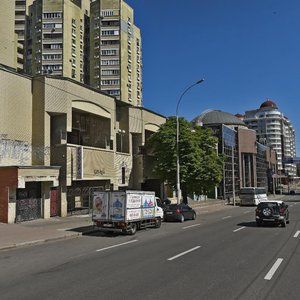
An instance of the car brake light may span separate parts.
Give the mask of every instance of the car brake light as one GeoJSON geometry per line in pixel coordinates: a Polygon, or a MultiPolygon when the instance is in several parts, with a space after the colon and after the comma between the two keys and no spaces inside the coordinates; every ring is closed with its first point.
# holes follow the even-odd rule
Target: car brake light
{"type": "Polygon", "coordinates": [[[181,213],[180,209],[176,209],[176,213],[178,214],[181,213]]]}
{"type": "Polygon", "coordinates": [[[280,214],[284,214],[284,209],[282,207],[280,210],[280,214]]]}

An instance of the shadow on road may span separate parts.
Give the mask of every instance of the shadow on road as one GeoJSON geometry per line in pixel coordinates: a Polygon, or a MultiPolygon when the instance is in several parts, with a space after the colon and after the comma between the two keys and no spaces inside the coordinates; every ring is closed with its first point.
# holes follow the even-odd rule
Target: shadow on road
{"type": "Polygon", "coordinates": [[[256,222],[250,221],[252,222],[244,222],[237,224],[237,226],[252,227],[257,227],[256,222]]]}
{"type": "Polygon", "coordinates": [[[68,231],[82,233],[82,235],[86,236],[95,237],[116,237],[121,234],[120,233],[110,232],[102,232],[98,230],[92,225],[88,225],[90,226],[85,226],[74,228],[68,229],[68,231]]]}
{"type": "Polygon", "coordinates": [[[262,225],[259,227],[257,226],[256,221],[252,221],[250,222],[243,222],[236,225],[239,226],[249,227],[264,228],[269,228],[280,227],[280,225],[272,222],[266,222],[262,225]]]}

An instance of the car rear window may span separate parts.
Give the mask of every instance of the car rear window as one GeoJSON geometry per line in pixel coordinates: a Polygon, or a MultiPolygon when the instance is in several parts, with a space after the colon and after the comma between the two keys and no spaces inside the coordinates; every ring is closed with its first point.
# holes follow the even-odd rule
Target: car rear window
{"type": "Polygon", "coordinates": [[[177,204],[170,204],[168,207],[169,210],[174,210],[174,211],[178,209],[181,209],[183,207],[177,204]]]}

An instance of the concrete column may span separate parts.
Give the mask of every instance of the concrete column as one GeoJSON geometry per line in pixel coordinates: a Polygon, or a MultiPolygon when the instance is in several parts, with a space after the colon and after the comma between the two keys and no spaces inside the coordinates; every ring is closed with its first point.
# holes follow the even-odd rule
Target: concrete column
{"type": "Polygon", "coordinates": [[[11,224],[15,223],[16,215],[16,186],[11,186],[6,188],[8,188],[8,223],[11,224]]]}
{"type": "Polygon", "coordinates": [[[42,182],[42,209],[43,209],[42,213],[42,217],[45,219],[49,219],[50,217],[50,187],[52,183],[48,182],[42,182]]]}
{"type": "Polygon", "coordinates": [[[67,216],[67,191],[63,189],[61,192],[60,197],[60,216],[63,217],[67,216]]]}

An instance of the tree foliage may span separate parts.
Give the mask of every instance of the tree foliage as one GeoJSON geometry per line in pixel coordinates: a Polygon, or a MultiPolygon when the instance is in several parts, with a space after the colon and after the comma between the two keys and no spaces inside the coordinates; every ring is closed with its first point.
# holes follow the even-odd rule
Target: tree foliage
{"type": "MultiPolygon", "coordinates": [[[[210,129],[198,126],[193,129],[188,121],[179,117],[179,142],[180,182],[184,197],[187,193],[206,194],[214,187],[220,183],[222,179],[223,161],[223,157],[218,155],[216,146],[218,141],[210,129]]],[[[150,137],[146,145],[147,149],[151,151],[155,158],[155,162],[154,172],[159,176],[161,180],[166,181],[176,190],[176,179],[177,165],[176,160],[177,156],[176,151],[176,117],[170,117],[160,128],[159,130],[150,137]]]]}

